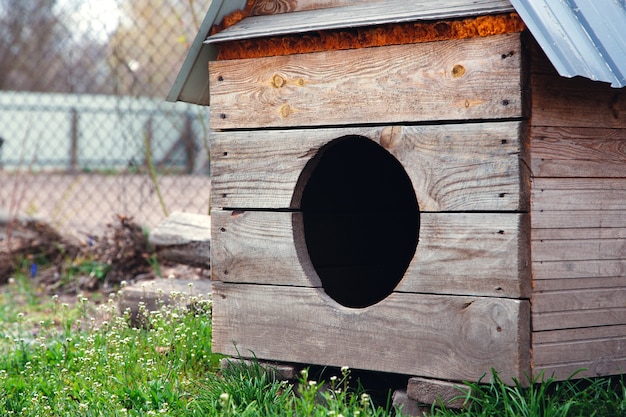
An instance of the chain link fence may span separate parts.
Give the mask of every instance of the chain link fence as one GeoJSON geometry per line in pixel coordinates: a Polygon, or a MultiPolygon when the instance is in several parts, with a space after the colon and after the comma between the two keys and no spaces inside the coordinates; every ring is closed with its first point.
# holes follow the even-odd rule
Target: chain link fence
{"type": "Polygon", "coordinates": [[[97,234],[118,214],[133,217],[136,222],[149,228],[153,227],[169,212],[176,210],[207,213],[209,202],[208,142],[207,109],[198,106],[164,101],[211,0],[0,0],[0,211],[11,215],[20,214],[34,216],[46,221],[62,232],[86,236],[97,234]]]}

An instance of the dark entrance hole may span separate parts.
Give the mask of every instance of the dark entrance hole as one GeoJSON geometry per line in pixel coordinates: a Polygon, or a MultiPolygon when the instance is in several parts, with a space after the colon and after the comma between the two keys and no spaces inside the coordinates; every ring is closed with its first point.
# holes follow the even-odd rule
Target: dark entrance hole
{"type": "Polygon", "coordinates": [[[309,163],[301,176],[301,181],[307,181],[302,192],[301,206],[305,241],[309,257],[321,281],[324,291],[337,302],[347,307],[360,308],[372,305],[386,298],[401,280],[415,252],[418,241],[420,219],[418,203],[410,180],[399,161],[382,147],[371,140],[360,136],[346,136],[333,141],[321,149],[309,163]]]}

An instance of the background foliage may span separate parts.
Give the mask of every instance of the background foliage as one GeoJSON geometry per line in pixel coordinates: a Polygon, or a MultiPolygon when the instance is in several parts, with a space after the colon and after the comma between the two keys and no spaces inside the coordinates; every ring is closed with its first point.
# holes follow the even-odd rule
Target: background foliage
{"type": "Polygon", "coordinates": [[[153,226],[163,217],[148,170],[149,152],[160,176],[161,190],[169,210],[207,212],[209,191],[205,117],[207,109],[192,105],[168,103],[164,100],[177,74],[211,0],[0,0],[0,210],[43,217],[59,229],[85,234],[102,227],[115,214],[129,215],[147,226],[153,226]]]}

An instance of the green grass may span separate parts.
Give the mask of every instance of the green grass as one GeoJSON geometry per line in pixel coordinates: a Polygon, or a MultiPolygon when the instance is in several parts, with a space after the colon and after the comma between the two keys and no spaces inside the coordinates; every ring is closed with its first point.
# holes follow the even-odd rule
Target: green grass
{"type": "Polygon", "coordinates": [[[117,300],[115,296],[97,307],[83,296],[73,305],[54,299],[37,305],[29,301],[34,290],[19,284],[23,277],[15,279],[3,295],[4,305],[9,307],[1,309],[2,331],[0,365],[0,415],[41,416],[97,416],[202,415],[193,412],[196,398],[202,385],[198,382],[217,370],[220,357],[211,353],[211,324],[210,309],[206,300],[179,300],[176,307],[162,307],[159,311],[146,313],[146,328],[131,327],[128,315],[117,313],[117,300]],[[25,313],[13,313],[20,298],[24,302],[20,304],[25,313]],[[196,308],[187,309],[188,302],[195,302],[196,308]]]}
{"type": "MultiPolygon", "coordinates": [[[[117,312],[118,295],[97,303],[82,296],[71,302],[41,296],[25,274],[18,274],[0,293],[0,415],[39,416],[289,416],[365,416],[384,417],[398,415],[387,402],[376,404],[357,380],[354,387],[349,369],[325,370],[325,381],[315,379],[305,369],[296,385],[277,381],[254,360],[249,366],[235,361],[222,371],[217,367],[221,356],[211,353],[211,324],[210,301],[177,294],[173,306],[164,306],[156,312],[145,312],[145,326],[138,328],[130,327],[128,315],[117,312]]],[[[613,417],[626,416],[626,385],[623,378],[586,379],[558,382],[550,378],[533,380],[529,388],[521,385],[507,386],[493,373],[489,384],[470,383],[466,409],[456,411],[434,406],[429,415],[441,417],[516,416],[530,417],[579,416],[613,417]]]]}
{"type": "Polygon", "coordinates": [[[466,383],[469,389],[466,398],[466,408],[461,411],[432,407],[431,415],[439,417],[493,417],[587,417],[591,416],[604,417],[626,417],[626,382],[624,377],[589,379],[571,379],[560,381],[540,375],[527,383],[528,387],[524,386],[517,380],[514,386],[507,386],[502,382],[497,373],[492,372],[491,384],[466,383]]]}

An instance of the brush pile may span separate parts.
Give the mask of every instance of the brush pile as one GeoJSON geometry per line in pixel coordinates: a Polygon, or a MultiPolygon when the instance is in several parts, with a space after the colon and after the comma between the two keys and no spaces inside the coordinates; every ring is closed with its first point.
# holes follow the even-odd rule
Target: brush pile
{"type": "Polygon", "coordinates": [[[129,217],[117,215],[113,222],[109,223],[103,236],[92,236],[85,243],[63,236],[47,223],[31,218],[6,218],[0,221],[0,284],[6,283],[10,277],[18,271],[29,274],[43,292],[72,294],[80,291],[113,290],[122,281],[130,281],[143,278],[152,278],[154,274],[153,266],[158,265],[154,251],[149,244],[147,233],[129,217]]]}

